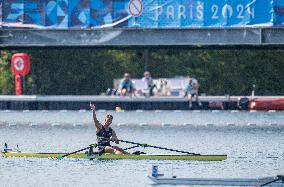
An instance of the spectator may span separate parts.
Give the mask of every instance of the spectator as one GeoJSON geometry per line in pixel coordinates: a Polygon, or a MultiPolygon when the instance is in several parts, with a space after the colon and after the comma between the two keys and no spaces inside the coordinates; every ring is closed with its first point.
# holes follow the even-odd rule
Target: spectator
{"type": "Polygon", "coordinates": [[[192,108],[192,99],[195,95],[196,97],[196,101],[197,101],[199,106],[202,106],[201,102],[199,100],[198,95],[199,85],[196,79],[189,78],[189,81],[184,90],[185,92],[185,93],[184,97],[188,96],[187,97],[189,101],[189,108],[192,108]]]}
{"type": "Polygon", "coordinates": [[[146,83],[147,87],[147,91],[145,94],[144,92],[145,96],[153,96],[154,94],[153,90],[156,86],[153,81],[153,80],[149,71],[145,71],[144,74],[144,78],[143,76],[142,81],[146,83]]]}
{"type": "Polygon", "coordinates": [[[119,92],[121,96],[125,96],[129,95],[130,96],[134,96],[132,95],[136,96],[135,93],[135,88],[134,84],[131,80],[130,78],[130,74],[129,73],[125,73],[123,78],[120,83],[119,88],[119,92]]]}

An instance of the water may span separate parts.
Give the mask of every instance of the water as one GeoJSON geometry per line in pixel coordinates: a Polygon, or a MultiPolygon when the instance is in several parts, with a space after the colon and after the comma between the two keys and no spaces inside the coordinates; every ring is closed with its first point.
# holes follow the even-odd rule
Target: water
{"type": "MultiPolygon", "coordinates": [[[[238,124],[246,124],[248,119],[254,119],[257,126],[238,125],[234,126],[224,126],[231,117],[229,112],[211,113],[197,112],[192,112],[187,114],[200,118],[200,122],[207,121],[204,116],[215,115],[219,120],[214,121],[221,125],[211,126],[202,125],[190,126],[175,125],[163,127],[159,125],[147,126],[121,126],[113,125],[120,139],[185,150],[192,152],[207,154],[227,154],[229,159],[220,162],[178,161],[126,160],[113,160],[109,161],[74,159],[64,159],[60,161],[34,158],[0,158],[0,177],[2,186],[51,186],[55,185],[66,186],[151,186],[152,182],[146,177],[151,171],[152,164],[159,165],[160,170],[168,176],[172,174],[182,177],[196,177],[253,178],[271,176],[284,173],[284,126],[259,126],[260,122],[270,123],[277,118],[278,124],[283,123],[282,117],[283,113],[239,113],[244,117],[237,120],[238,124]]],[[[89,112],[34,112],[2,112],[0,115],[2,124],[0,128],[0,143],[8,142],[13,147],[18,143],[21,150],[37,152],[59,152],[63,151],[70,152],[81,148],[95,141],[95,130],[91,125],[91,116],[89,112]],[[39,126],[30,126],[17,122],[28,118],[33,123],[39,123],[39,126]],[[70,124],[79,123],[82,114],[86,125],[80,126],[74,126],[70,124]],[[60,125],[64,118],[69,122],[64,125],[60,125]],[[47,118],[45,123],[36,120],[43,120],[46,113],[47,118]],[[15,122],[16,126],[6,126],[11,122],[15,122]],[[51,126],[50,123],[58,123],[59,126],[51,126]],[[21,116],[16,120],[15,116],[21,116]]],[[[177,124],[182,124],[184,119],[177,119],[176,116],[186,115],[181,112],[162,112],[152,114],[153,125],[157,121],[162,122],[161,115],[165,114],[164,119],[169,119],[177,124]]],[[[149,120],[144,113],[126,112],[122,113],[114,113],[116,117],[123,118],[127,123],[127,118],[134,123],[137,118],[149,120]]],[[[151,153],[167,153],[166,151],[140,148],[139,150],[151,153]]],[[[120,146],[125,148],[131,145],[121,143],[120,146]]],[[[102,117],[106,112],[101,112],[98,117],[102,117]]]]}
{"type": "MultiPolygon", "coordinates": [[[[230,125],[243,126],[251,125],[264,126],[284,126],[284,112],[277,112],[273,111],[269,112],[263,112],[231,111],[163,111],[159,110],[155,111],[130,111],[122,112],[106,111],[102,110],[97,112],[98,119],[103,120],[104,116],[110,112],[114,117],[113,125],[155,125],[159,126],[164,125],[172,125],[177,126],[182,125],[205,126],[226,126],[230,125]]],[[[92,112],[84,110],[74,111],[65,111],[67,110],[56,111],[0,111],[0,125],[42,125],[61,125],[74,126],[78,125],[87,126],[91,126],[92,122],[92,112]]]]}

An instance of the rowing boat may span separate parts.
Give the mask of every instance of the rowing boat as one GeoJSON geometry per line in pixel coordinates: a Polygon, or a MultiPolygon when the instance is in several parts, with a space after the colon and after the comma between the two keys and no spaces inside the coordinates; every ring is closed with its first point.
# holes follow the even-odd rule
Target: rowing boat
{"type": "MultiPolygon", "coordinates": [[[[107,154],[100,155],[96,154],[91,154],[91,155],[82,152],[73,154],[67,156],[67,158],[71,158],[92,159],[130,159],[139,160],[143,159],[152,160],[185,160],[206,161],[221,161],[227,159],[227,155],[201,155],[173,154],[142,154],[138,155],[132,154],[121,155],[107,154]]],[[[41,153],[21,152],[1,152],[0,156],[5,157],[27,157],[46,158],[59,157],[60,155],[64,155],[67,153],[41,153]]]]}
{"type": "Polygon", "coordinates": [[[164,174],[160,174],[158,169],[158,165],[153,165],[152,168],[152,172],[151,176],[147,176],[156,184],[160,184],[181,185],[192,185],[223,186],[273,186],[277,187],[280,186],[284,187],[284,176],[282,175],[278,175],[275,177],[269,177],[256,179],[252,178],[177,178],[176,176],[168,177],[164,177],[164,174]]]}
{"type": "Polygon", "coordinates": [[[183,185],[204,185],[213,186],[211,185],[218,186],[260,186],[263,184],[271,182],[269,181],[274,181],[276,182],[273,182],[266,186],[274,186],[272,187],[284,186],[284,180],[278,180],[276,181],[274,180],[279,179],[274,177],[269,177],[257,179],[252,179],[232,178],[172,178],[147,176],[156,184],[160,184],[183,185]]]}
{"type": "Polygon", "coordinates": [[[207,161],[221,161],[227,159],[227,155],[205,155],[193,153],[181,150],[173,149],[146,144],[138,143],[130,141],[122,140],[118,140],[121,142],[136,145],[123,149],[125,150],[134,149],[132,148],[141,147],[146,148],[148,147],[165,150],[173,152],[181,153],[183,154],[146,154],[143,152],[137,151],[132,154],[125,154],[121,155],[113,154],[99,154],[99,152],[94,152],[93,149],[97,147],[97,144],[91,144],[87,147],[68,153],[40,153],[24,152],[20,152],[17,144],[17,151],[13,151],[9,148],[7,143],[4,144],[4,148],[0,155],[0,156],[5,157],[26,157],[49,158],[56,158],[60,160],[65,157],[68,158],[96,159],[130,159],[139,160],[143,159],[152,160],[184,160],[207,161]],[[88,149],[90,151],[83,152],[88,149]]]}

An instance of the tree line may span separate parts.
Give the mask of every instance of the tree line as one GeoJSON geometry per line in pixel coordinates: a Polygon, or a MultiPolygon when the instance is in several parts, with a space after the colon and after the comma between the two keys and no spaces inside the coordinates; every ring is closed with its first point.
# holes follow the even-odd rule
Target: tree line
{"type": "Polygon", "coordinates": [[[113,85],[113,79],[117,78],[121,78],[124,72],[129,72],[134,78],[141,78],[145,70],[150,71],[153,78],[168,78],[178,76],[188,76],[195,77],[200,82],[200,92],[209,95],[249,95],[252,89],[252,85],[256,84],[256,95],[284,95],[284,50],[268,49],[259,49],[255,50],[249,49],[190,49],[186,48],[160,49],[155,48],[151,49],[82,49],[71,48],[67,49],[37,49],[16,51],[14,50],[1,50],[0,65],[0,94],[15,94],[14,77],[11,72],[10,67],[10,62],[12,54],[19,52],[25,52],[29,54],[31,58],[31,73],[25,77],[25,94],[52,95],[72,94],[73,95],[96,95],[101,93],[113,85]]]}

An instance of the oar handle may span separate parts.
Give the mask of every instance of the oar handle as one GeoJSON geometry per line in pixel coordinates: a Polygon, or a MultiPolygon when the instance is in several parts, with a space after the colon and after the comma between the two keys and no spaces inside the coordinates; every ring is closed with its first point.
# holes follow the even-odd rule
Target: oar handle
{"type": "Polygon", "coordinates": [[[139,143],[123,140],[118,140],[125,143],[134,144],[138,145],[145,148],[146,147],[150,147],[159,149],[168,150],[173,152],[177,152],[182,153],[193,155],[199,155],[201,154],[192,153],[185,151],[178,150],[174,149],[170,149],[168,148],[155,146],[146,144],[139,143]]]}

